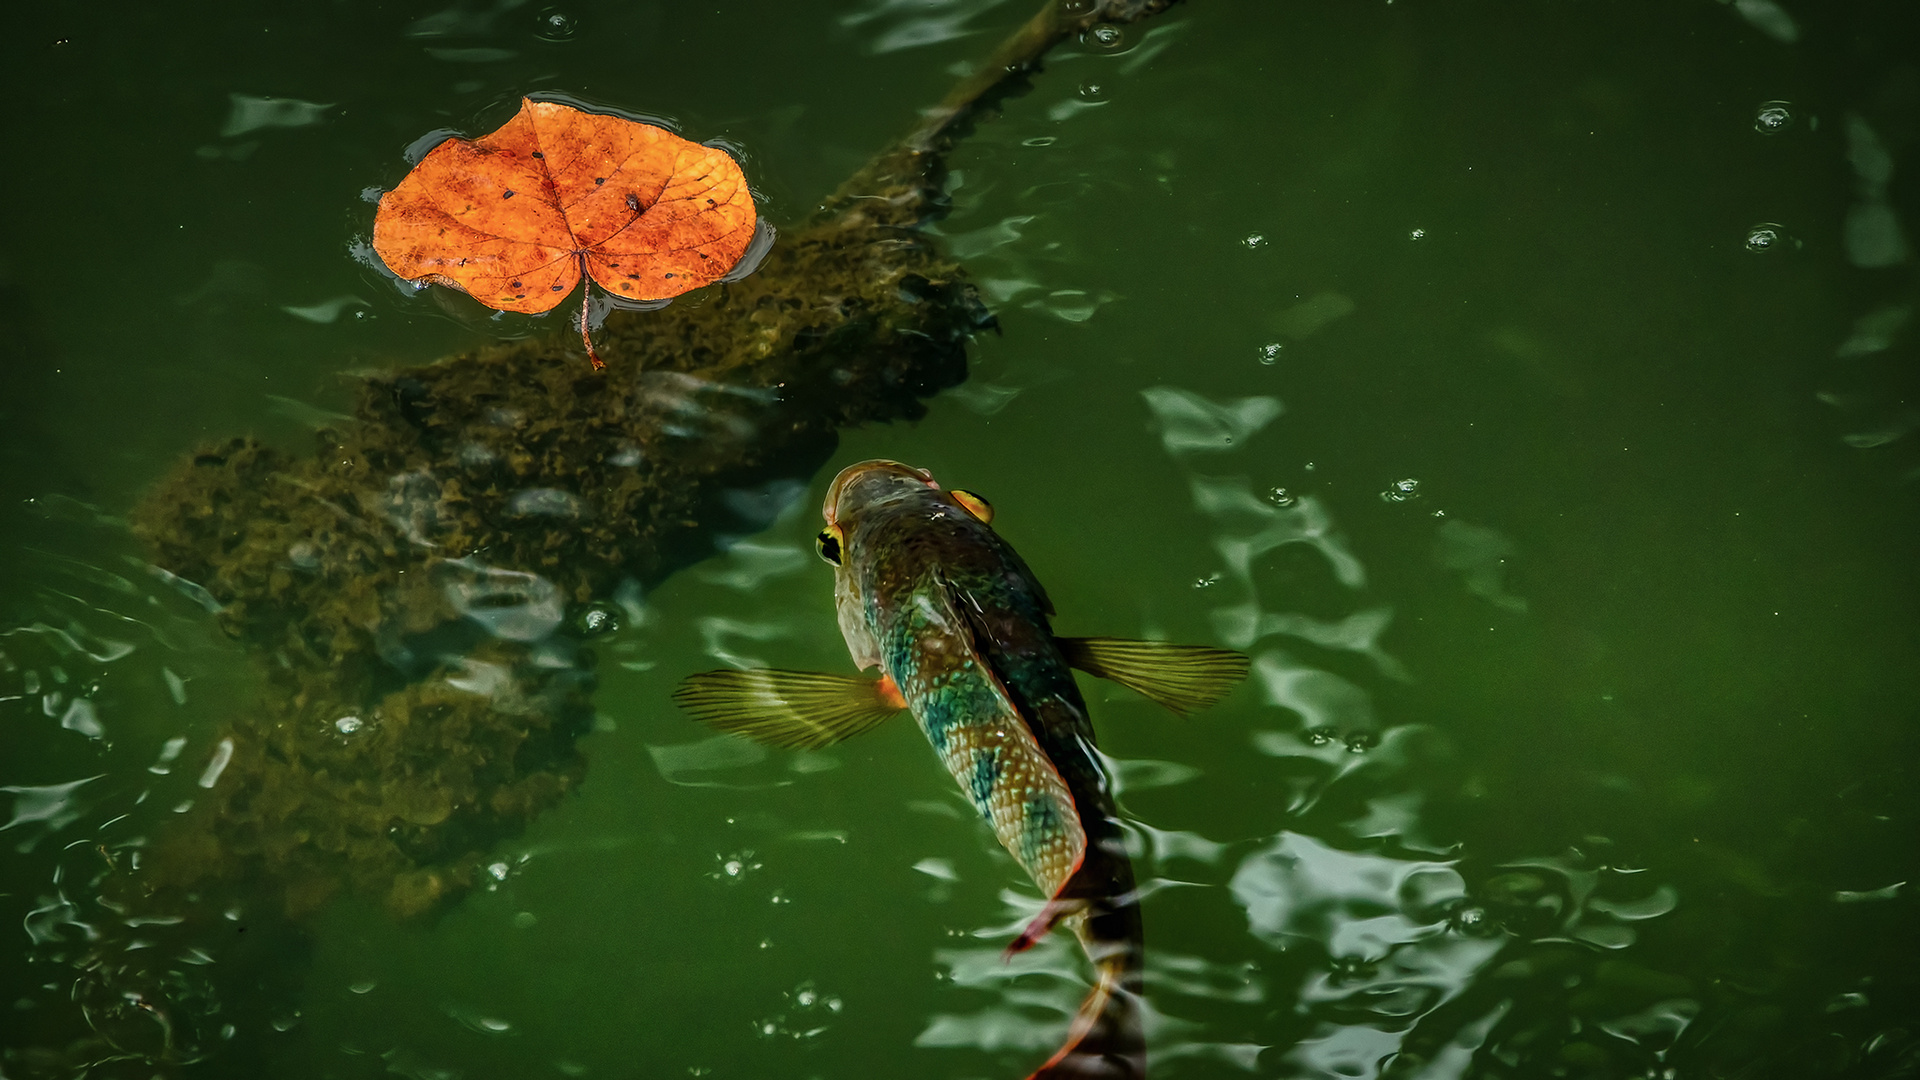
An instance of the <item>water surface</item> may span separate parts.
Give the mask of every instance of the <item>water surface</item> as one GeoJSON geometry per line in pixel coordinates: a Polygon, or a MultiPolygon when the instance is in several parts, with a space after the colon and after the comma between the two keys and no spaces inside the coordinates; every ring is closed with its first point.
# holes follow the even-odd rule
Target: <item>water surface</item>
{"type": "MultiPolygon", "coordinates": [[[[399,1076],[1024,1076],[1057,1042],[1084,976],[1064,939],[1005,969],[997,953],[1036,899],[907,724],[805,756],[711,741],[667,700],[678,678],[721,662],[846,669],[812,535],[825,482],[846,462],[892,456],[981,494],[1056,601],[1062,633],[1160,636],[1246,648],[1256,674],[1224,707],[1182,722],[1115,688],[1086,684],[1141,847],[1155,1077],[1906,1076],[1920,1069],[1915,923],[1916,505],[1913,219],[1920,89],[1911,13],[1895,3],[1442,4],[1194,0],[1104,45],[1073,43],[955,155],[942,234],[1000,320],[972,346],[972,375],[917,423],[857,429],[775,522],[627,605],[619,631],[600,637],[580,789],[485,857],[483,886],[436,919],[396,924],[373,898],[344,896],[252,951],[204,939],[236,1030],[188,1075],[399,1076]]],[[[536,90],[673,119],[688,136],[738,145],[771,220],[794,224],[1028,13],[1024,0],[761,2],[661,3],[37,8],[9,30],[13,146],[3,270],[12,342],[0,371],[0,545],[0,785],[6,792],[0,1045],[23,1049],[70,1019],[73,971],[48,957],[114,918],[85,885],[199,791],[224,719],[270,691],[190,590],[152,576],[124,521],[145,490],[200,442],[249,433],[298,452],[352,401],[355,376],[566,326],[407,294],[351,256],[412,142],[436,130],[486,131],[536,90]]]]}

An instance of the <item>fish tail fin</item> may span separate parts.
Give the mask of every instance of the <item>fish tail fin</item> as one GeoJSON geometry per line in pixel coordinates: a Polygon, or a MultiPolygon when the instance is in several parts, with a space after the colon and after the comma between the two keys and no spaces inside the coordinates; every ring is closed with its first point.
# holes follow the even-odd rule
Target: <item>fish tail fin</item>
{"type": "Polygon", "coordinates": [[[1117,943],[1096,961],[1096,983],[1077,1011],[1064,1044],[1028,1080],[1143,1080],[1146,1073],[1145,1039],[1139,1002],[1140,974],[1137,949],[1117,943]]]}

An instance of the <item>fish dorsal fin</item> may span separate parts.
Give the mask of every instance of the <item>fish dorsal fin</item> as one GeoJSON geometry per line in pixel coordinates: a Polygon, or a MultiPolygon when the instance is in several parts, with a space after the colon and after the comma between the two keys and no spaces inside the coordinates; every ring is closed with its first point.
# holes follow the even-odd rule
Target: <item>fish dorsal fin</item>
{"type": "Polygon", "coordinates": [[[864,732],[905,710],[905,703],[891,680],[771,669],[736,670],[724,669],[693,674],[681,682],[672,695],[676,703],[698,720],[721,731],[783,748],[810,749],[822,747],[864,732]]]}
{"type": "Polygon", "coordinates": [[[1183,717],[1217,703],[1249,672],[1249,657],[1236,651],[1203,646],[1181,645],[1143,640],[1095,637],[1055,639],[1068,664],[1097,677],[1105,678],[1137,692],[1183,717]]]}

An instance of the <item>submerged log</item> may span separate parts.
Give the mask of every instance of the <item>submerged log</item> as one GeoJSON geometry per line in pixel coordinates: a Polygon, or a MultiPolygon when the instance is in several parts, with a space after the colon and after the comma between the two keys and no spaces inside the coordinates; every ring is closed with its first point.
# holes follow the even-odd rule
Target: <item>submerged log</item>
{"type": "Polygon", "coordinates": [[[224,1006],[207,967],[181,963],[225,919],[302,919],[345,890],[376,899],[398,918],[441,912],[480,880],[489,850],[568,794],[585,773],[576,740],[588,727],[593,679],[581,640],[620,615],[620,599],[713,552],[717,540],[761,529],[833,453],[840,427],[920,417],[924,398],[965,379],[968,338],[994,322],[957,263],[916,227],[943,213],[944,158],[984,112],[1023,88],[1051,47],[1102,22],[1129,22],[1161,11],[1175,0],[1053,0],[981,63],[909,136],[858,171],[811,219],[778,237],[755,272],[652,312],[612,311],[602,332],[603,372],[591,372],[572,335],[491,347],[363,381],[351,421],[321,432],[312,456],[293,455],[245,437],[199,448],[156,484],[131,517],[159,572],[199,585],[218,607],[218,621],[255,656],[270,689],[250,712],[225,719],[217,741],[231,756],[193,809],[158,826],[140,865],[111,865],[93,886],[106,910],[182,920],[142,927],[153,946],[132,951],[119,933],[47,957],[82,969],[75,994],[92,1032],[57,1052],[9,1052],[8,1060],[52,1074],[111,1060],[182,1063],[210,1055],[244,1001],[224,1006]]]}

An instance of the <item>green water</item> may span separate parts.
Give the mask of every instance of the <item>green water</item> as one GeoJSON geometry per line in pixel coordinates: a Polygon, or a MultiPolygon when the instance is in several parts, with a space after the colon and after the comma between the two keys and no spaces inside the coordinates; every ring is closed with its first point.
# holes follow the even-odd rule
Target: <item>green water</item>
{"type": "MultiPolygon", "coordinates": [[[[847,431],[832,464],[768,531],[669,580],[618,633],[601,638],[585,786],[495,853],[487,884],[434,923],[397,925],[366,900],[334,902],[228,995],[265,1016],[182,1076],[1023,1077],[1057,1042],[1084,984],[1066,940],[1002,969],[997,953],[1035,897],[907,724],[802,757],[711,742],[667,701],[677,679],[725,660],[846,670],[825,568],[810,553],[820,494],[840,464],[892,456],[981,494],[1055,599],[1062,633],[1139,634],[1246,647],[1257,673],[1226,705],[1186,722],[1089,682],[1098,729],[1141,843],[1154,1077],[1895,1077],[1920,1072],[1916,916],[1916,581],[1915,178],[1920,176],[1920,19],[1892,0],[1585,3],[1192,0],[1107,50],[1075,44],[955,154],[946,235],[1001,322],[972,347],[972,377],[915,424],[847,431]]],[[[147,487],[197,442],[250,432],[294,449],[351,399],[352,376],[561,326],[410,299],[350,255],[413,141],[437,129],[484,131],[537,89],[675,119],[689,136],[739,145],[770,220],[794,223],[1028,13],[1027,0],[512,4],[42,6],[11,19],[0,448],[0,782],[14,802],[0,852],[0,1048],[25,1048],[59,1026],[74,973],[44,959],[50,905],[73,900],[96,846],[158,828],[207,764],[221,720],[260,692],[248,658],[192,601],[143,573],[122,519],[147,487]]]]}

